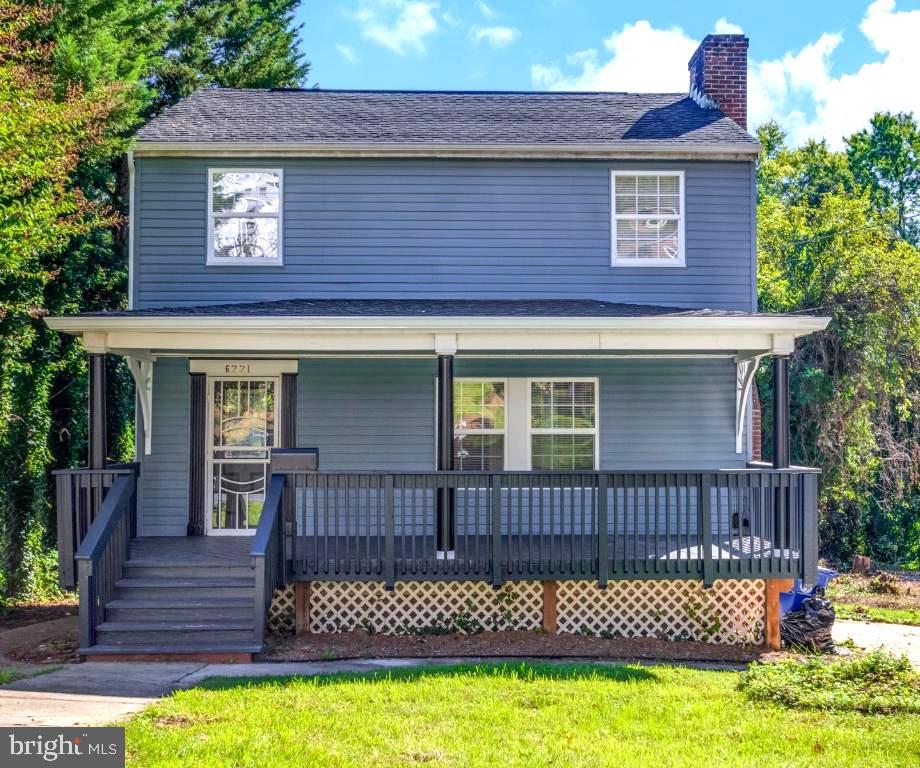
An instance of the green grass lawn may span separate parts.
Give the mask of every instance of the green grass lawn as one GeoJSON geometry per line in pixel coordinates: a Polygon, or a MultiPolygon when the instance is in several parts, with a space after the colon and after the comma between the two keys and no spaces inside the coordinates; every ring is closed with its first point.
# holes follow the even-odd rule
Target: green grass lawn
{"type": "Polygon", "coordinates": [[[908,608],[893,608],[837,603],[834,607],[837,618],[886,623],[920,626],[920,609],[908,608]]]}
{"type": "Polygon", "coordinates": [[[133,719],[127,726],[129,766],[320,766],[328,768],[343,766],[490,766],[626,767],[797,766],[915,766],[920,764],[920,715],[868,715],[785,709],[773,703],[752,703],[737,690],[739,673],[656,667],[509,664],[404,670],[387,675],[342,675],[305,679],[213,680],[160,702],[133,719]]]}

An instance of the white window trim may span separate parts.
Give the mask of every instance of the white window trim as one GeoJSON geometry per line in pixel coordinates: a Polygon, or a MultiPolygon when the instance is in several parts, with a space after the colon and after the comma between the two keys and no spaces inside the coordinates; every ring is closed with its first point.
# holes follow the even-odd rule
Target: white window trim
{"type": "MultiPolygon", "coordinates": [[[[532,456],[532,434],[594,434],[594,472],[600,468],[600,388],[599,377],[560,376],[552,377],[512,377],[466,376],[454,378],[454,383],[461,381],[484,381],[505,383],[505,428],[501,430],[464,430],[461,434],[502,434],[504,438],[504,471],[531,471],[533,467],[532,456]],[[531,428],[531,383],[535,381],[560,382],[590,382],[594,384],[595,427],[591,430],[578,428],[531,428]],[[521,399],[525,406],[522,413],[515,397],[521,399]],[[523,455],[514,447],[523,442],[523,455]],[[523,459],[523,467],[509,467],[513,463],[518,464],[523,459]]],[[[438,439],[438,396],[437,377],[433,381],[435,393],[434,400],[434,466],[437,467],[438,439]]],[[[569,470],[553,470],[561,473],[569,470]]],[[[454,429],[455,436],[461,432],[454,429]]],[[[477,470],[467,470],[473,474],[477,470]]],[[[590,470],[571,470],[575,472],[590,470]]]]}
{"type": "MultiPolygon", "coordinates": [[[[455,385],[459,382],[499,382],[504,385],[505,393],[505,426],[501,429],[458,430],[455,425],[453,431],[455,439],[457,435],[496,434],[503,436],[503,467],[507,468],[510,459],[509,450],[509,424],[508,419],[509,385],[510,379],[502,377],[480,376],[467,376],[465,377],[454,377],[453,381],[455,385]]],[[[438,422],[437,418],[438,404],[438,396],[437,377],[434,381],[435,387],[435,468],[437,465],[438,443],[438,422]]],[[[478,470],[465,470],[473,473],[478,470]]]]}
{"type": "MultiPolygon", "coordinates": [[[[526,424],[528,469],[533,471],[533,462],[532,439],[533,435],[546,434],[590,434],[594,436],[594,461],[593,470],[597,470],[599,466],[599,456],[600,436],[599,377],[569,377],[563,376],[561,377],[533,377],[527,378],[527,415],[526,424]],[[594,384],[594,429],[576,428],[558,428],[548,427],[536,428],[532,427],[532,382],[589,382],[594,384]]],[[[570,470],[574,472],[589,470],[570,470]]],[[[556,470],[544,470],[548,472],[558,471],[556,470]]]]}
{"type": "Polygon", "coordinates": [[[249,167],[214,167],[208,169],[207,180],[207,266],[220,266],[275,267],[283,265],[283,228],[284,176],[282,168],[249,167]],[[236,212],[222,213],[215,213],[213,206],[213,183],[215,173],[233,173],[262,172],[277,173],[279,178],[279,200],[278,213],[249,213],[244,216],[236,212]],[[278,220],[278,251],[276,257],[271,259],[219,258],[214,257],[214,217],[227,218],[273,218],[278,220]]]}
{"type": "Polygon", "coordinates": [[[685,172],[681,170],[659,169],[653,169],[629,170],[611,170],[610,181],[611,247],[611,267],[652,268],[677,268],[686,267],[685,221],[686,217],[685,172]],[[615,189],[617,176],[637,176],[635,175],[678,176],[679,184],[680,213],[677,218],[678,224],[678,255],[676,259],[656,259],[618,258],[616,248],[616,223],[618,219],[631,219],[640,217],[627,214],[616,215],[615,189]]]}

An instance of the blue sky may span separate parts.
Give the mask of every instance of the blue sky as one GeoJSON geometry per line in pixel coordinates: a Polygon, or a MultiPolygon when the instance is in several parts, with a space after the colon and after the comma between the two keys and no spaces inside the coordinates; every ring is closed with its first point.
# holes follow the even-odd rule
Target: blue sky
{"type": "Polygon", "coordinates": [[[862,127],[874,110],[883,109],[920,112],[920,3],[903,0],[774,1],[753,3],[645,1],[641,3],[582,0],[329,0],[303,3],[300,10],[303,49],[313,65],[310,82],[328,88],[523,90],[617,90],[686,91],[686,62],[699,39],[711,31],[743,31],[750,39],[750,110],[752,124],[772,117],[782,122],[793,141],[822,136],[838,147],[842,136],[862,127]]]}

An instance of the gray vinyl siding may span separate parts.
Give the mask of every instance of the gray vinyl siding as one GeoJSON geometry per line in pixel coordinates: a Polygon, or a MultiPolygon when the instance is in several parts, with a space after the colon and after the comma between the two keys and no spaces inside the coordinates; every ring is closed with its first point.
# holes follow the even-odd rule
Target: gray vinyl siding
{"type": "MultiPolygon", "coordinates": [[[[734,452],[735,366],[730,360],[479,360],[459,358],[455,365],[455,377],[595,376],[599,378],[599,449],[601,469],[706,469],[744,466],[745,457],[734,452]]],[[[427,360],[313,359],[301,361],[298,379],[298,446],[318,448],[322,470],[431,470],[434,466],[435,363],[427,360]]]]}
{"type": "Polygon", "coordinates": [[[422,298],[441,297],[496,298],[586,298],[677,306],[751,310],[755,307],[753,164],[749,162],[656,162],[392,160],[320,160],[246,161],[245,166],[265,165],[284,169],[283,214],[283,267],[206,267],[207,168],[229,164],[197,158],[138,158],[136,166],[136,249],[133,288],[136,308],[296,298],[422,298]],[[610,169],[685,170],[686,218],[686,268],[611,268],[610,169]]]}
{"type": "MultiPolygon", "coordinates": [[[[454,367],[456,377],[533,377],[590,376],[599,378],[599,447],[601,469],[693,470],[744,466],[745,456],[734,453],[735,368],[731,360],[646,360],[459,359],[454,367]]],[[[327,359],[301,359],[298,373],[297,446],[318,448],[321,470],[352,470],[431,471],[435,465],[435,361],[424,359],[327,359]]],[[[155,367],[153,454],[142,458],[139,529],[142,535],[185,535],[188,504],[188,448],[189,380],[187,360],[161,359],[155,367]]]]}
{"type": "Polygon", "coordinates": [[[187,533],[189,461],[189,402],[190,382],[188,360],[164,358],[156,361],[154,371],[152,452],[149,456],[140,451],[141,465],[138,525],[139,536],[183,536],[187,533]]]}

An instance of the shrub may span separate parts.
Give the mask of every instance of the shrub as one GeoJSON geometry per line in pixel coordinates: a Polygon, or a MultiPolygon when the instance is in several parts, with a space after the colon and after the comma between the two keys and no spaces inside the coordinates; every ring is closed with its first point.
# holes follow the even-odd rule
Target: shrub
{"type": "Polygon", "coordinates": [[[816,657],[805,660],[791,659],[769,663],[756,663],[741,675],[738,688],[751,700],[773,702],[789,708],[847,711],[878,714],[920,713],[920,673],[914,670],[906,657],[898,657],[883,651],[876,651],[864,655],[842,658],[826,658],[816,657]]]}

